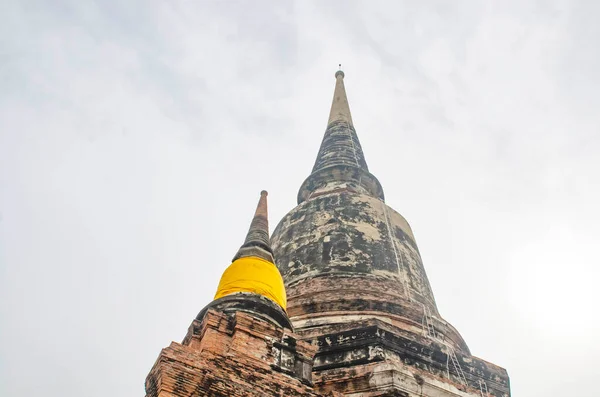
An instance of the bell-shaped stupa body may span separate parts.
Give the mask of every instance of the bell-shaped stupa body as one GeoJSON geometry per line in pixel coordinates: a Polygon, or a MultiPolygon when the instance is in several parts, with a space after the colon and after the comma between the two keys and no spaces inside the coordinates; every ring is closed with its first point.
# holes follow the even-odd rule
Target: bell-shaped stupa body
{"type": "Polygon", "coordinates": [[[425,396],[458,395],[460,389],[471,391],[487,380],[496,396],[509,395],[508,379],[504,370],[489,363],[477,362],[478,369],[469,368],[465,360],[474,361],[467,346],[458,331],[440,316],[411,228],[405,218],[385,204],[383,189],[375,176],[370,173],[352,121],[344,84],[344,73],[338,70],[333,101],[327,126],[312,173],[301,186],[298,196],[298,205],[281,220],[271,238],[275,259],[285,281],[288,300],[287,312],[297,332],[320,347],[315,362],[316,383],[322,393],[333,391],[348,392],[347,386],[365,383],[351,391],[370,396],[378,390],[406,392],[413,386],[435,388],[436,382],[446,383],[449,394],[421,394],[425,396]],[[398,362],[410,362],[423,373],[415,372],[425,382],[419,386],[411,374],[407,380],[406,368],[398,362]],[[407,344],[422,353],[406,354],[407,344]],[[388,366],[376,367],[377,362],[384,362],[388,366]],[[406,387],[395,384],[407,382],[406,387]],[[465,376],[467,368],[473,370],[465,376]]]}

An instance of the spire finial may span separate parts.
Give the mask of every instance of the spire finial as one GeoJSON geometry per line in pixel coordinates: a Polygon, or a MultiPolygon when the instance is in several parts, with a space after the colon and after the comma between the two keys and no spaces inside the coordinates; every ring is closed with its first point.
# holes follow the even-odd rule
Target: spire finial
{"type": "Polygon", "coordinates": [[[268,192],[262,189],[256,210],[244,243],[238,251],[233,260],[244,257],[253,256],[257,256],[273,263],[274,261],[270,244],[268,225],[268,215],[267,200],[268,192]]]}
{"type": "Polygon", "coordinates": [[[339,68],[335,75],[336,79],[339,75],[343,79],[345,76],[344,72],[342,70],[342,65],[340,62],[339,67],[339,68]]]}

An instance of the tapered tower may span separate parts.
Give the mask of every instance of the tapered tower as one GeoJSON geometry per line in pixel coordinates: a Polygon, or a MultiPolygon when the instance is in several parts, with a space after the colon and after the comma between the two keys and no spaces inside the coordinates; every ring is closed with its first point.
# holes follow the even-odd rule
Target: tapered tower
{"type": "Polygon", "coordinates": [[[338,71],[335,75],[336,81],[333,100],[327,126],[312,172],[300,187],[297,206],[281,220],[272,237],[273,252],[286,285],[288,301],[287,312],[296,331],[304,339],[319,347],[314,363],[313,372],[316,390],[321,393],[335,391],[354,396],[450,396],[481,395],[510,396],[508,377],[505,370],[473,356],[460,334],[439,314],[414,236],[408,223],[398,212],[386,205],[381,184],[369,170],[352,120],[344,83],[344,72],[338,71]]]}

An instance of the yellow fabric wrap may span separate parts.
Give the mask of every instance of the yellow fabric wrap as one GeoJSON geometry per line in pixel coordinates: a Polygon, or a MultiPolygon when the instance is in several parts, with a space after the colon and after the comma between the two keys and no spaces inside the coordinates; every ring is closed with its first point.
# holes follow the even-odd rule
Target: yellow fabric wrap
{"type": "Polygon", "coordinates": [[[287,301],[285,287],[282,277],[277,268],[273,263],[258,257],[250,256],[252,257],[243,257],[236,260],[225,270],[222,276],[214,300],[237,292],[249,292],[261,295],[275,302],[285,310],[286,310],[287,301]]]}

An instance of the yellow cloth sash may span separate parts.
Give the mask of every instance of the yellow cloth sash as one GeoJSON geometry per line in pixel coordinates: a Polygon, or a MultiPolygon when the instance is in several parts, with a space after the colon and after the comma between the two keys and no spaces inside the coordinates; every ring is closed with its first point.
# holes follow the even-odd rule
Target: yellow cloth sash
{"type": "Polygon", "coordinates": [[[220,280],[214,300],[237,292],[249,292],[261,295],[275,302],[285,310],[286,310],[287,301],[285,287],[282,277],[277,268],[273,263],[258,257],[250,256],[252,257],[243,257],[236,260],[225,270],[220,280]]]}

